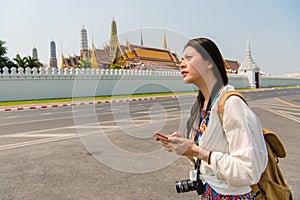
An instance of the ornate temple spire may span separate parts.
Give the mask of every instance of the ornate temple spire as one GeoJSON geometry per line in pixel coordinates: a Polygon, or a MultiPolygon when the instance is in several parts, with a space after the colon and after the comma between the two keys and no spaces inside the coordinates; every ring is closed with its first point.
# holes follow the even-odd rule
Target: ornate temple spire
{"type": "Polygon", "coordinates": [[[50,59],[49,66],[52,67],[57,67],[57,63],[56,52],[56,45],[54,39],[53,41],[53,37],[50,43],[50,59]]]}
{"type": "Polygon", "coordinates": [[[84,26],[83,24],[80,32],[80,40],[81,50],[88,50],[88,42],[87,35],[87,31],[84,27],[84,26]]]}
{"type": "Polygon", "coordinates": [[[244,61],[243,61],[239,70],[260,70],[260,69],[253,60],[251,54],[250,46],[250,42],[248,40],[247,44],[246,55],[244,61]]]}
{"type": "Polygon", "coordinates": [[[164,49],[167,49],[167,45],[166,36],[166,31],[164,31],[164,35],[163,46],[164,49]]]}
{"type": "Polygon", "coordinates": [[[114,16],[111,24],[110,39],[110,46],[109,44],[110,50],[110,58],[112,58],[114,54],[115,49],[118,42],[117,29],[116,22],[114,18],[114,16]]]}
{"type": "Polygon", "coordinates": [[[38,59],[38,54],[37,49],[34,44],[34,48],[32,50],[32,58],[38,59]]]}
{"type": "Polygon", "coordinates": [[[89,60],[91,56],[90,53],[90,49],[89,51],[88,44],[87,31],[84,27],[84,25],[82,25],[82,27],[80,31],[80,58],[82,61],[85,60],[89,60]]]}

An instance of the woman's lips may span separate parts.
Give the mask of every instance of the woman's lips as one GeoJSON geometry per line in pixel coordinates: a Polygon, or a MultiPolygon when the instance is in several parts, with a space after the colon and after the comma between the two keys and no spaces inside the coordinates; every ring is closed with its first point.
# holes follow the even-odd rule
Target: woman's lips
{"type": "Polygon", "coordinates": [[[188,72],[186,71],[181,71],[182,78],[183,77],[185,77],[186,76],[188,72]]]}

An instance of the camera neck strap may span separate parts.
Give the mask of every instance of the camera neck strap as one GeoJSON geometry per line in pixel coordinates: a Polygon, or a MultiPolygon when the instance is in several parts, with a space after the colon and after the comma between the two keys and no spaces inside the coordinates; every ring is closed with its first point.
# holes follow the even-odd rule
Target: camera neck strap
{"type": "Polygon", "coordinates": [[[194,159],[195,169],[197,173],[196,174],[196,181],[199,181],[200,180],[200,176],[201,172],[200,171],[201,159],[197,158],[195,161],[194,159]]]}

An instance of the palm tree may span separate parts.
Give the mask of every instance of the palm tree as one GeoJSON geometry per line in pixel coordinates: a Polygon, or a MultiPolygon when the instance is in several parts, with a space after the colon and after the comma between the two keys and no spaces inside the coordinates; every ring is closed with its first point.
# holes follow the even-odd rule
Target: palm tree
{"type": "Polygon", "coordinates": [[[28,57],[24,57],[24,59],[26,62],[26,67],[34,68],[38,68],[43,66],[44,65],[37,60],[39,59],[33,58],[30,56],[26,56],[28,57]]]}
{"type": "Polygon", "coordinates": [[[18,53],[15,58],[12,59],[16,62],[16,63],[18,67],[20,67],[25,68],[27,65],[26,57],[22,58],[18,53]]]}

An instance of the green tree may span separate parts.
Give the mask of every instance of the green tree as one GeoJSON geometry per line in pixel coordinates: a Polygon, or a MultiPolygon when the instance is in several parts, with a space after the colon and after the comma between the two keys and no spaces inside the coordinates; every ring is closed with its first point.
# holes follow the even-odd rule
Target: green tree
{"type": "Polygon", "coordinates": [[[79,67],[82,68],[91,68],[91,61],[89,60],[82,60],[80,61],[79,62],[79,67]]]}
{"type": "Polygon", "coordinates": [[[5,42],[1,40],[0,41],[0,55],[1,57],[5,55],[7,52],[7,47],[3,46],[5,45],[5,42]]]}
{"type": "Polygon", "coordinates": [[[24,59],[26,63],[26,67],[34,68],[34,67],[38,68],[43,66],[44,65],[37,60],[39,59],[33,58],[30,56],[26,56],[28,57],[24,57],[24,59]]]}
{"type": "Polygon", "coordinates": [[[113,69],[122,69],[122,67],[120,65],[116,64],[115,64],[110,68],[113,69]]]}
{"type": "Polygon", "coordinates": [[[4,46],[6,42],[5,42],[1,40],[0,41],[0,70],[2,73],[2,69],[5,67],[9,68],[9,69],[13,67],[17,67],[16,66],[7,56],[5,56],[7,53],[7,47],[4,46]]]}

